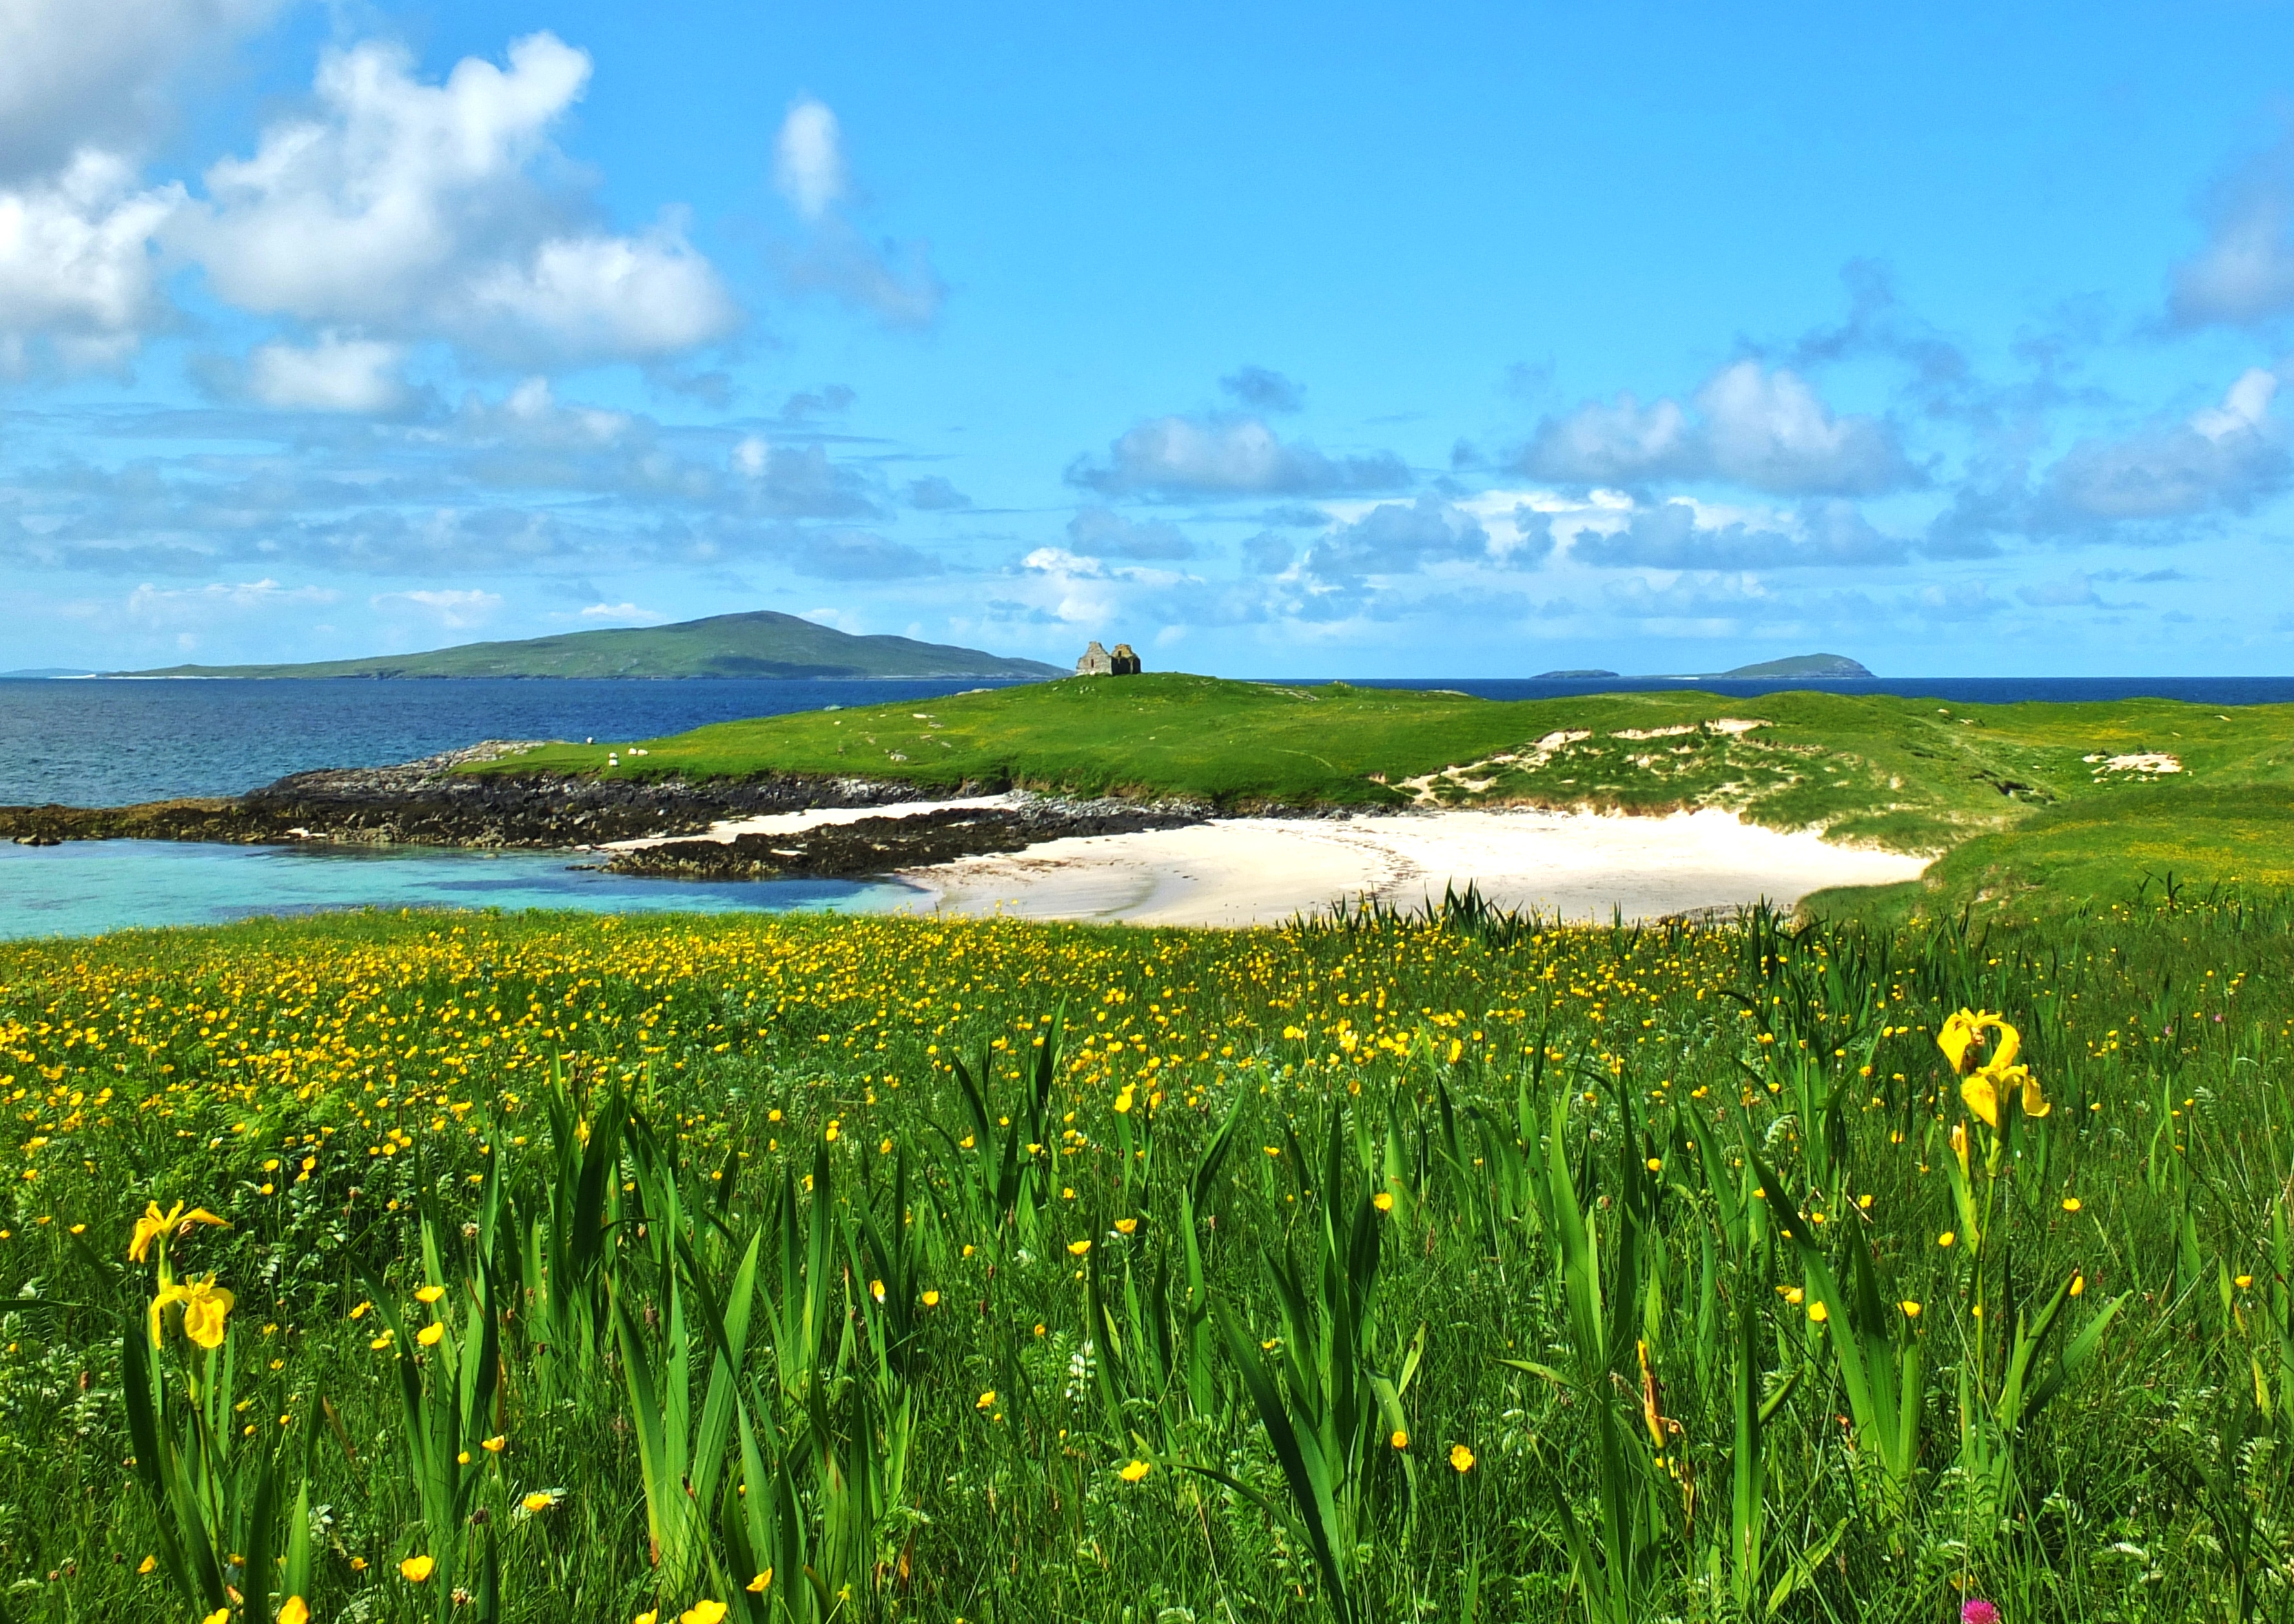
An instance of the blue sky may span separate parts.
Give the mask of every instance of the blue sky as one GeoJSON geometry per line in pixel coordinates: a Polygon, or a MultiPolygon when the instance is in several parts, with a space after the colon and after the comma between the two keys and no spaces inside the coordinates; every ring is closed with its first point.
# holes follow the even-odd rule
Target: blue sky
{"type": "Polygon", "coordinates": [[[1914,18],[1848,19],[1835,7],[890,7],[299,4],[285,0],[14,0],[0,39],[0,667],[326,657],[772,607],[837,624],[1066,660],[1089,638],[1133,641],[1151,665],[1245,675],[1514,675],[1561,666],[1688,672],[1823,648],[1891,674],[2282,673],[2294,669],[2293,404],[2275,400],[2294,358],[2294,18],[2274,3],[1931,8],[1914,18]]]}

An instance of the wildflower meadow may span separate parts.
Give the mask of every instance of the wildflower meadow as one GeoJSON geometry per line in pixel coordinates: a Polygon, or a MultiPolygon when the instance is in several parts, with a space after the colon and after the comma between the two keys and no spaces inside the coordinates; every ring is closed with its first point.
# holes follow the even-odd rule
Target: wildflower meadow
{"type": "Polygon", "coordinates": [[[0,1081],[12,1153],[0,1241],[0,1615],[11,1620],[1115,1621],[1509,1620],[2237,1620],[2287,1617],[2294,1590],[2294,1293],[2287,1117],[2294,1027],[2294,906],[2172,894],[2021,930],[1729,921],[1567,929],[1455,899],[1413,917],[1370,909],[1275,931],[1218,933],[887,918],[594,919],[377,914],[0,948],[0,1081]]]}

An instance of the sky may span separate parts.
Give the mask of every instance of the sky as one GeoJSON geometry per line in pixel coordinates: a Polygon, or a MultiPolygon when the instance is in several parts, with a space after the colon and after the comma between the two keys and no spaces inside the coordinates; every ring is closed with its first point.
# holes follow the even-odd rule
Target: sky
{"type": "Polygon", "coordinates": [[[2263,1],[1939,6],[1859,17],[1834,5],[926,5],[363,4],[357,0],[0,0],[0,670],[334,658],[753,609],[1065,663],[1092,640],[1133,642],[1149,666],[1239,676],[1507,677],[1572,667],[1680,673],[1824,649],[1892,675],[2212,675],[2294,673],[2294,7],[2263,1]]]}

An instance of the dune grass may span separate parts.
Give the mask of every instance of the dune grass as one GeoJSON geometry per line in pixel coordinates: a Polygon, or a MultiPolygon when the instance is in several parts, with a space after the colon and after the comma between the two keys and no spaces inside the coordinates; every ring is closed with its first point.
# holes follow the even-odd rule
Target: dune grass
{"type": "Polygon", "coordinates": [[[2283,1617],[2294,1552],[2294,1266],[2284,1128],[2294,1025],[2294,908],[2152,894],[2038,930],[1849,926],[1549,930],[1472,909],[1253,934],[1036,926],[995,922],[370,915],[0,948],[0,1068],[15,1170],[0,1216],[0,1607],[18,1620],[1220,1620],[1945,1619],[1985,1598],[2013,1622],[2283,1617]],[[1970,1093],[1935,1040],[1961,1007],[2005,1011],[2036,1082],[1970,1093]],[[163,1309],[154,1351],[148,1307],[162,1278],[205,1294],[163,1309]]]}
{"type": "Polygon", "coordinates": [[[1233,811],[1281,806],[1531,805],[1644,812],[1717,805],[1769,827],[1821,828],[1830,838],[1946,856],[1927,885],[1876,896],[1822,898],[1826,906],[1905,910],[1977,900],[2031,909],[2127,893],[2147,874],[2278,876],[2294,869],[2284,812],[2294,802],[2294,706],[2211,708],[2164,700],[1966,706],[1919,698],[1797,692],[1746,699],[1689,690],[1501,703],[1455,694],[1326,686],[1294,688],[1162,673],[1129,679],[1076,679],[940,700],[723,723],[634,747],[553,747],[476,771],[571,771],[632,778],[800,773],[886,779],[940,790],[1016,785],[1063,794],[1189,797],[1233,811]]]}

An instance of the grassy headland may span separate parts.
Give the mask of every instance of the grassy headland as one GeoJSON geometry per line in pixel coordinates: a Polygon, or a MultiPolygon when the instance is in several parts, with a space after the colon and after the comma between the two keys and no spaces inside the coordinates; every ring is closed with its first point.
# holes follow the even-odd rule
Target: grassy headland
{"type": "Polygon", "coordinates": [[[0,948],[0,1064],[14,1173],[0,1205],[0,1585],[6,1617],[28,1620],[599,1620],[1392,1624],[1406,1620],[1948,1620],[1982,1600],[2016,1624],[2283,1618],[2294,1566],[2294,1212],[2284,1133],[2294,1052],[2294,918],[2284,906],[2160,906],[2034,930],[1518,929],[1472,918],[1239,934],[939,922],[360,916],[0,948]],[[2005,1012],[2033,1084],[1965,1089],[1935,1040],[1963,1006],[2005,1012]]]}
{"type": "MultiPolygon", "coordinates": [[[[1453,693],[1257,684],[1171,673],[1121,679],[1074,679],[938,700],[722,723],[636,747],[553,747],[478,771],[567,771],[618,777],[742,777],[769,772],[860,776],[939,788],[1011,784],[1064,794],[1186,796],[1228,807],[1526,804],[1646,812],[1716,805],[1771,828],[1820,828],[1832,838],[1947,855],[1937,874],[1946,896],[2125,895],[2148,873],[2282,883],[2294,878],[2294,706],[2210,707],[2148,698],[2087,704],[1954,705],[1926,698],[1794,692],[1746,699],[1689,690],[1497,703],[1453,693]]],[[[1937,894],[1932,885],[1899,895],[1898,903],[1937,894]]]]}

